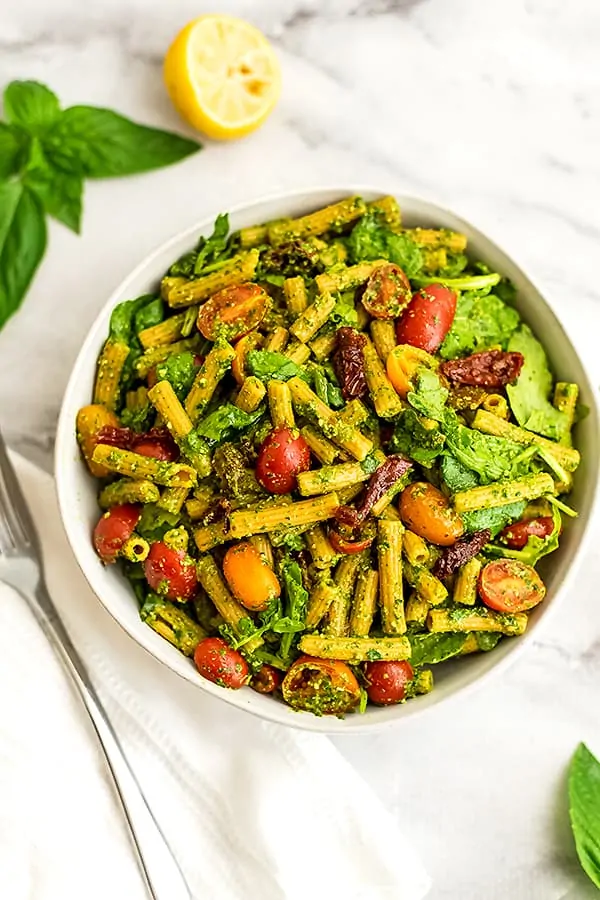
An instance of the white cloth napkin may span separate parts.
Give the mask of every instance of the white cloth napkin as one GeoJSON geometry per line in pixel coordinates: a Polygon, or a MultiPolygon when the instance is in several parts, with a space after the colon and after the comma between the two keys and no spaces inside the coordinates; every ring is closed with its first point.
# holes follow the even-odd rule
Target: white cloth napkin
{"type": "MultiPolygon", "coordinates": [[[[157,663],[120,630],[90,591],[73,558],[62,531],[51,478],[22,459],[13,458],[41,535],[49,589],[86,663],[153,810],[188,879],[194,897],[212,900],[328,900],[342,896],[348,900],[421,900],[428,892],[430,882],[417,856],[379,801],[326,737],[264,723],[201,693],[157,663]]],[[[26,605],[16,593],[0,584],[0,897],[4,900],[97,900],[146,898],[100,752],[82,707],[26,605]]]]}

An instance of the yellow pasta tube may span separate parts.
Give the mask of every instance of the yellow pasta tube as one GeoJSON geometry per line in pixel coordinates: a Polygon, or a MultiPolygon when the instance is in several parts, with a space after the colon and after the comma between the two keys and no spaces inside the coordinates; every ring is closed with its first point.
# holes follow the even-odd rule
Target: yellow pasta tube
{"type": "Polygon", "coordinates": [[[339,417],[344,424],[355,426],[359,426],[365,423],[369,417],[369,411],[360,399],[353,399],[347,403],[339,413],[339,417]]]}
{"type": "MultiPolygon", "coordinates": [[[[248,613],[231,595],[212,556],[206,555],[198,559],[197,568],[198,578],[202,586],[223,618],[234,630],[238,636],[242,636],[243,623],[252,623],[248,613]]],[[[264,643],[261,635],[256,635],[244,645],[247,651],[251,652],[264,643]]]]}
{"type": "Polygon", "coordinates": [[[216,343],[207,356],[196,376],[192,386],[185,400],[185,409],[193,423],[197,421],[212,398],[219,383],[229,369],[232,361],[235,357],[235,352],[232,346],[226,342],[216,343]]]}
{"type": "Polygon", "coordinates": [[[235,401],[235,405],[240,409],[247,413],[254,412],[258,407],[266,395],[266,389],[263,383],[259,379],[254,376],[249,376],[244,381],[235,401]]]}
{"type": "Polygon", "coordinates": [[[339,267],[330,271],[321,274],[316,277],[315,282],[317,286],[317,290],[322,294],[339,292],[353,289],[366,282],[376,269],[384,265],[388,264],[386,260],[381,259],[370,262],[362,262],[352,266],[344,267],[339,267]]]}
{"type": "Polygon", "coordinates": [[[488,394],[483,401],[481,405],[482,409],[503,419],[509,419],[510,413],[506,398],[499,394],[488,394]]]}
{"type": "Polygon", "coordinates": [[[317,524],[306,531],[304,536],[315,567],[319,569],[323,569],[330,568],[338,559],[339,555],[334,549],[329,540],[324,528],[317,524]]]}
{"type": "Polygon", "coordinates": [[[146,602],[140,611],[140,615],[144,622],[188,657],[193,655],[198,643],[207,636],[206,632],[179,607],[166,600],[155,598],[150,602],[146,602]]]}
{"type": "Polygon", "coordinates": [[[334,579],[337,589],[336,594],[330,607],[325,630],[328,635],[336,635],[341,636],[348,633],[350,608],[356,580],[363,558],[359,555],[351,555],[343,558],[337,566],[334,579]]]}
{"type": "Polygon", "coordinates": [[[367,204],[369,210],[379,212],[388,227],[393,229],[401,227],[401,211],[397,200],[392,196],[385,196],[367,204]]]}
{"type": "Polygon", "coordinates": [[[336,331],[329,334],[320,335],[309,342],[309,347],[316,359],[320,362],[322,362],[332,354],[336,344],[336,331]]]}
{"type": "Polygon", "coordinates": [[[413,228],[405,230],[405,233],[420,246],[429,248],[444,247],[454,253],[462,252],[466,249],[467,243],[467,239],[466,235],[446,229],[436,229],[413,228]]]}
{"type": "Polygon", "coordinates": [[[424,540],[418,535],[407,529],[404,534],[403,547],[403,552],[408,562],[414,566],[421,566],[426,567],[430,558],[430,554],[428,546],[424,540]]]}
{"type": "Polygon", "coordinates": [[[339,421],[339,417],[327,404],[323,403],[320,399],[303,380],[298,377],[294,377],[287,382],[292,394],[293,403],[298,413],[312,420],[322,430],[326,437],[330,439],[347,451],[361,462],[372,449],[373,445],[372,441],[364,436],[355,428],[339,421]]]}
{"type": "Polygon", "coordinates": [[[193,535],[197,548],[203,553],[223,543],[229,539],[227,524],[226,520],[221,521],[200,527],[194,530],[193,535]]]}
{"type": "Polygon", "coordinates": [[[261,534],[250,537],[249,542],[259,554],[264,562],[273,570],[275,567],[274,558],[272,546],[268,536],[265,534],[261,534]]]}
{"type": "Polygon", "coordinates": [[[264,349],[273,352],[282,352],[284,349],[287,343],[289,335],[288,330],[282,326],[276,326],[267,339],[264,345],[264,349]]]}
{"type": "Polygon", "coordinates": [[[438,633],[445,632],[461,632],[477,631],[498,632],[508,635],[515,636],[523,634],[527,627],[528,617],[523,613],[508,614],[494,612],[483,607],[468,611],[463,606],[458,609],[453,608],[430,610],[428,615],[427,624],[429,631],[438,633]]]}
{"type": "Polygon", "coordinates": [[[371,341],[367,338],[363,347],[363,355],[365,366],[365,375],[370,394],[377,414],[380,418],[391,419],[401,412],[403,405],[394,388],[387,376],[380,359],[371,341]]]}
{"type": "Polygon", "coordinates": [[[366,208],[364,201],[359,197],[351,197],[297,219],[271,224],[268,229],[268,236],[271,244],[277,244],[297,238],[304,238],[323,234],[333,228],[337,229],[349,224],[364,215],[366,208]]]}
{"type": "Polygon", "coordinates": [[[168,487],[174,486],[185,487],[192,487],[197,481],[197,472],[190,466],[178,463],[167,462],[109,445],[97,444],[93,454],[93,461],[104,466],[109,470],[135,479],[150,480],[158,484],[168,487]]]}
{"type": "Polygon", "coordinates": [[[560,465],[570,472],[576,469],[580,461],[580,455],[578,451],[572,448],[561,445],[527,430],[512,424],[485,410],[478,409],[472,422],[472,427],[487,434],[504,437],[519,443],[528,445],[532,443],[544,448],[556,458],[560,465]]]}
{"type": "Polygon", "coordinates": [[[427,569],[423,567],[413,565],[406,560],[404,567],[404,575],[407,581],[416,591],[421,596],[431,605],[438,605],[444,601],[448,595],[448,591],[442,582],[427,569]]]}
{"type": "Polygon", "coordinates": [[[307,629],[315,628],[327,614],[332,604],[338,593],[338,589],[331,580],[328,572],[323,572],[317,580],[310,593],[305,623],[307,629]]]}
{"type": "Polygon", "coordinates": [[[555,386],[554,397],[553,401],[556,408],[568,417],[569,431],[560,442],[569,448],[571,445],[571,439],[570,430],[576,421],[577,403],[579,395],[579,388],[577,384],[564,382],[557,382],[555,386]]]}
{"type": "Polygon", "coordinates": [[[118,555],[131,562],[136,563],[142,562],[147,558],[150,549],[150,545],[145,539],[134,533],[124,543],[118,555]]]}
{"type": "Polygon", "coordinates": [[[371,337],[378,355],[385,366],[387,358],[396,345],[396,337],[394,325],[392,321],[380,319],[375,319],[371,321],[370,328],[371,337]]]}
{"type": "Polygon", "coordinates": [[[520,500],[532,500],[547,494],[553,494],[555,489],[552,477],[546,473],[539,473],[534,475],[526,476],[521,479],[513,481],[497,482],[486,486],[478,487],[456,493],[453,497],[453,505],[458,514],[474,510],[499,507],[520,500]]]}
{"type": "Polygon", "coordinates": [[[318,658],[335,659],[355,663],[372,660],[402,660],[409,659],[411,654],[411,646],[409,640],[404,637],[355,637],[323,636],[315,634],[301,636],[299,647],[301,652],[318,658]]]}
{"type": "Polygon", "coordinates": [[[315,298],[314,302],[301,313],[290,327],[290,333],[299,341],[306,343],[314,336],[327,321],[336,304],[335,298],[330,293],[321,293],[315,298]]]}
{"type": "Polygon", "coordinates": [[[164,277],[161,283],[161,294],[171,308],[185,307],[205,301],[222,289],[251,280],[254,276],[259,257],[259,250],[253,249],[238,255],[225,262],[215,271],[202,277],[190,280],[178,277],[164,277]]]}
{"type": "Polygon", "coordinates": [[[211,469],[210,454],[205,444],[200,440],[190,441],[189,436],[193,430],[192,422],[175,393],[170,383],[165,380],[156,383],[148,392],[148,398],[164,420],[168,429],[201,478],[209,476],[211,469]]]}
{"type": "Polygon", "coordinates": [[[406,621],[408,626],[424,626],[426,622],[428,613],[430,609],[430,604],[420,595],[414,590],[410,595],[406,603],[406,621]]]}
{"type": "Polygon", "coordinates": [[[91,474],[98,478],[103,478],[109,474],[109,470],[105,467],[93,462],[93,453],[96,445],[99,432],[105,427],[119,427],[119,421],[114,412],[99,404],[89,404],[78,411],[76,419],[76,437],[86,464],[91,474]]]}
{"type": "Polygon", "coordinates": [[[198,336],[181,340],[166,346],[157,346],[146,350],[144,354],[135,361],[135,369],[137,374],[141,379],[146,378],[151,370],[157,365],[165,360],[171,355],[186,352],[186,351],[193,352],[198,349],[200,343],[198,336]]]}
{"type": "Polygon", "coordinates": [[[371,628],[377,605],[379,575],[377,571],[371,568],[360,570],[357,577],[350,619],[350,634],[356,636],[367,637],[371,628]]]}
{"type": "Polygon", "coordinates": [[[103,347],[98,362],[93,397],[94,404],[100,404],[113,412],[117,407],[120,396],[120,384],[122,372],[130,350],[126,343],[108,338],[103,347]]]}
{"type": "Polygon", "coordinates": [[[316,429],[312,426],[306,426],[301,429],[301,433],[312,452],[322,464],[332,464],[339,455],[339,449],[316,429]]]}
{"type": "MultiPolygon", "coordinates": [[[[297,476],[298,490],[302,496],[312,496],[336,491],[360,482],[368,481],[370,477],[361,464],[356,462],[349,462],[330,466],[326,466],[303,472],[297,476]]],[[[386,458],[377,450],[377,455],[382,461],[386,458]]]]}
{"type": "Polygon", "coordinates": [[[479,575],[482,567],[481,561],[477,557],[473,557],[464,564],[458,571],[455,578],[453,593],[453,602],[456,604],[472,606],[475,604],[477,597],[477,587],[479,575]]]}
{"type": "Polygon", "coordinates": [[[379,586],[381,610],[383,629],[386,634],[403,634],[406,630],[403,595],[402,570],[402,551],[403,525],[399,522],[379,519],[377,529],[377,547],[379,570],[379,586]]]}
{"type": "Polygon", "coordinates": [[[291,393],[288,385],[284,382],[276,380],[272,380],[268,382],[267,388],[269,407],[271,419],[275,428],[286,426],[290,428],[295,428],[295,420],[292,405],[291,393]]]}
{"type": "Polygon", "coordinates": [[[230,537],[234,539],[258,533],[274,531],[279,528],[291,528],[296,526],[309,525],[331,518],[340,504],[338,497],[334,492],[326,495],[308,500],[283,504],[273,504],[257,510],[246,509],[234,511],[230,517],[230,537]]]}
{"type": "Polygon", "coordinates": [[[189,488],[185,487],[172,487],[165,488],[160,498],[157,502],[157,507],[166,511],[172,514],[176,514],[180,513],[189,494],[189,488]]]}
{"type": "Polygon", "coordinates": [[[106,486],[99,495],[99,504],[104,510],[113,506],[125,504],[148,503],[154,503],[160,498],[160,492],[154,483],[148,480],[141,480],[119,479],[106,486]]]}
{"type": "Polygon", "coordinates": [[[244,249],[255,247],[261,244],[266,244],[268,241],[268,232],[269,224],[265,224],[261,225],[256,225],[241,229],[239,235],[240,246],[244,249]]]}
{"type": "Polygon", "coordinates": [[[143,348],[146,350],[161,346],[169,345],[178,340],[182,337],[182,327],[186,319],[187,311],[170,317],[157,324],[144,329],[138,333],[138,337],[143,348]]]}
{"type": "Polygon", "coordinates": [[[298,365],[302,365],[307,362],[310,357],[311,353],[309,346],[299,341],[291,341],[284,354],[290,360],[298,365]]]}
{"type": "Polygon", "coordinates": [[[284,297],[287,308],[291,315],[295,318],[301,315],[306,309],[308,305],[308,300],[306,286],[304,279],[300,276],[285,279],[283,286],[284,297]]]}

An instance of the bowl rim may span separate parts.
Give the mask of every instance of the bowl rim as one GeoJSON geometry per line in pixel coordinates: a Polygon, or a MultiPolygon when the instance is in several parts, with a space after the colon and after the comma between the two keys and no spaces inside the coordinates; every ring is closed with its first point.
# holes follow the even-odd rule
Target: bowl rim
{"type": "MultiPolygon", "coordinates": [[[[219,210],[213,209],[192,224],[156,246],[120,281],[100,308],[79,350],[64,392],[57,427],[54,457],[55,487],[64,530],[77,563],[90,588],[106,611],[137,645],[172,672],[200,689],[257,718],[302,730],[330,734],[362,734],[380,732],[414,719],[479,689],[493,675],[500,674],[513,664],[546,626],[571,587],[589,542],[600,501],[600,479],[596,471],[588,517],[570,563],[552,597],[552,601],[538,621],[514,642],[510,651],[477,677],[456,686],[436,703],[423,705],[416,701],[401,706],[402,714],[374,722],[367,716],[349,716],[342,720],[332,717],[317,717],[307,713],[296,713],[283,703],[277,702],[261,711],[238,696],[245,692],[228,691],[200,678],[192,666],[177,670],[152,642],[153,630],[134,634],[104,594],[93,572],[89,571],[77,548],[83,536],[78,532],[75,517],[70,514],[69,499],[72,494],[67,483],[66,468],[73,448],[74,426],[71,415],[72,398],[77,392],[80,376],[89,369],[91,352],[95,348],[100,328],[107,311],[120,302],[129,285],[151,268],[154,262],[170,249],[206,230],[219,210]]],[[[228,208],[228,214],[235,215],[256,206],[285,201],[289,203],[314,197],[317,204],[319,195],[332,195],[393,194],[401,201],[428,206],[432,213],[449,216],[464,225],[465,230],[484,239],[515,265],[540,297],[548,313],[571,346],[585,376],[596,423],[598,427],[598,406],[589,371],[565,327],[532,279],[512,253],[506,252],[493,238],[456,212],[425,196],[396,190],[391,186],[352,183],[328,184],[274,192],[241,202],[228,208]]]]}

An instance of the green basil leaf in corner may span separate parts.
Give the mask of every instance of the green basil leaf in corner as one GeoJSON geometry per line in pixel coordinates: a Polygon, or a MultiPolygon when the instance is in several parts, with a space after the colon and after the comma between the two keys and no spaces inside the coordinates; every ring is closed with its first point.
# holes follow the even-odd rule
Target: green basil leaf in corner
{"type": "Polygon", "coordinates": [[[78,173],[71,173],[53,166],[46,160],[38,138],[34,137],[31,145],[28,164],[24,176],[25,182],[39,198],[46,212],[78,234],[80,233],[83,191],[83,179],[78,173]]]}
{"type": "Polygon", "coordinates": [[[46,227],[43,209],[39,200],[32,192],[18,182],[8,182],[0,184],[0,328],[18,308],[44,254],[46,243],[46,227]]]}
{"type": "Polygon", "coordinates": [[[4,110],[6,119],[10,123],[21,127],[31,135],[41,135],[60,118],[60,108],[58,99],[52,91],[44,85],[33,81],[13,81],[6,88],[4,94],[4,110]]]}
{"type": "Polygon", "coordinates": [[[65,110],[44,141],[44,150],[55,164],[70,171],[76,170],[86,177],[99,178],[122,176],[144,172],[174,163],[198,151],[202,147],[199,143],[173,133],[140,125],[108,109],[85,106],[75,106],[65,110]]]}
{"type": "Polygon", "coordinates": [[[20,128],[0,122],[0,180],[5,180],[18,173],[24,163],[27,151],[27,137],[20,128]]]}
{"type": "Polygon", "coordinates": [[[570,819],[577,852],[582,867],[596,887],[600,888],[600,763],[582,742],[578,747],[570,763],[568,784],[569,794],[570,819]]]}

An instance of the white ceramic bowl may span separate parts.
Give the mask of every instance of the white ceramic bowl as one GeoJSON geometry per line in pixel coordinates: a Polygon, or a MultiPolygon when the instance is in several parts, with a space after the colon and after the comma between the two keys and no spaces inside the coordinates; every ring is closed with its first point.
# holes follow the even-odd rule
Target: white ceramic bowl
{"type": "MultiPolygon", "coordinates": [[[[502,641],[495,651],[449,662],[435,668],[436,682],[434,692],[400,705],[382,708],[370,707],[364,715],[352,715],[343,720],[295,712],[283,703],[248,689],[237,691],[225,690],[200,677],[192,663],[140,620],[137,604],[126,580],[115,566],[103,567],[92,547],[91,534],[98,517],[97,484],[81,461],[75,437],[75,419],[78,408],[90,402],[97,358],[107,333],[111,311],[118,302],[155,290],[159,280],[173,260],[194,246],[200,233],[209,235],[215,215],[209,216],[158,248],[127,277],[109,298],[92,327],[79,354],[66,391],[58,425],[55,462],[59,503],[67,535],[80,567],[101,603],[128,634],[159,661],[199,688],[239,708],[269,720],[314,731],[345,733],[361,732],[403,721],[437,706],[468,687],[480,684],[490,675],[506,667],[528,645],[566,593],[581,551],[597,493],[599,462],[598,416],[593,390],[581,362],[563,328],[532,282],[502,250],[466,221],[431,203],[410,197],[398,197],[406,225],[444,227],[468,234],[470,254],[510,278],[517,287],[517,310],[543,342],[558,378],[579,383],[582,401],[590,407],[590,415],[576,427],[575,441],[583,456],[570,500],[579,513],[577,520],[567,520],[560,550],[544,561],[543,574],[548,587],[547,600],[531,614],[529,628],[522,638],[502,641]]],[[[229,213],[232,230],[280,217],[302,215],[349,195],[359,194],[369,201],[390,191],[352,185],[284,194],[237,207],[229,213]]]]}

